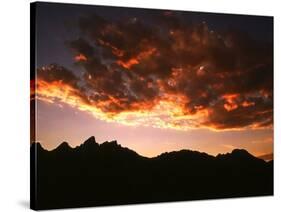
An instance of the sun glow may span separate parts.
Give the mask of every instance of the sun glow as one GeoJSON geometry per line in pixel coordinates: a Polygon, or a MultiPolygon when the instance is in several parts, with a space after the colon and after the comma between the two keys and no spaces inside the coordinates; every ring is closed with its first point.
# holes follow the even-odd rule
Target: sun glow
{"type": "Polygon", "coordinates": [[[184,111],[184,104],[188,101],[185,96],[179,95],[166,94],[152,106],[144,103],[139,109],[125,111],[118,113],[110,112],[106,112],[100,109],[99,106],[108,104],[114,102],[118,104],[118,100],[112,97],[108,100],[93,104],[84,100],[79,94],[79,90],[72,87],[60,81],[55,81],[51,83],[41,80],[37,81],[36,98],[42,101],[49,103],[61,102],[67,104],[72,107],[74,107],[81,111],[85,111],[97,118],[109,122],[115,122],[130,126],[151,126],[157,128],[167,128],[181,130],[194,129],[192,128],[198,127],[198,122],[203,121],[208,114],[208,109],[200,109],[196,114],[190,115],[184,111]]]}

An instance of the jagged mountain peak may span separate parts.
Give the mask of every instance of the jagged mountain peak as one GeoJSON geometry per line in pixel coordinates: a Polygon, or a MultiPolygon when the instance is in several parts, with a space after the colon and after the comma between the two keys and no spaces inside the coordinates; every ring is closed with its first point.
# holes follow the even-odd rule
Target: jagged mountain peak
{"type": "Polygon", "coordinates": [[[95,136],[92,136],[88,138],[84,143],[85,144],[92,143],[96,143],[96,141],[95,136]]]}
{"type": "Polygon", "coordinates": [[[90,137],[80,145],[80,147],[88,149],[96,148],[99,144],[96,142],[95,136],[92,136],[90,137]]]}
{"type": "Polygon", "coordinates": [[[242,149],[234,149],[230,154],[230,156],[235,158],[247,160],[253,159],[258,160],[260,160],[254,156],[247,151],[248,150],[242,149]]]}
{"type": "Polygon", "coordinates": [[[230,153],[222,154],[218,154],[215,158],[221,161],[230,161],[240,163],[241,166],[249,163],[256,164],[265,163],[265,161],[256,157],[248,152],[247,150],[243,149],[235,149],[230,153]]]}
{"type": "MultiPolygon", "coordinates": [[[[116,197],[126,199],[132,196],[132,201],[136,199],[140,196],[144,198],[152,193],[156,201],[159,196],[166,200],[170,194],[175,194],[175,189],[179,189],[180,198],[198,198],[198,193],[202,193],[204,198],[214,198],[214,192],[218,191],[219,197],[230,197],[227,195],[232,195],[236,197],[242,195],[241,191],[245,191],[245,195],[251,194],[253,196],[268,194],[273,194],[273,161],[268,163],[260,161],[254,157],[242,157],[239,155],[250,155],[247,151],[239,150],[235,150],[230,153],[224,154],[218,158],[205,153],[189,150],[183,150],[165,153],[153,158],[146,158],[139,155],[134,151],[120,145],[114,140],[110,142],[105,142],[101,144],[96,143],[94,137],[91,137],[79,146],[71,151],[58,151],[53,154],[51,151],[41,151],[36,154],[36,148],[31,149],[32,161],[39,161],[42,168],[37,169],[38,174],[35,176],[40,176],[39,185],[40,193],[49,197],[45,203],[48,204],[62,198],[64,204],[68,205],[73,203],[72,197],[79,194],[79,201],[75,202],[78,206],[82,200],[86,205],[90,197],[100,197],[114,201],[116,197]],[[72,185],[74,189],[70,189],[72,185]]],[[[60,146],[60,148],[69,146],[64,141],[60,146]]]]}
{"type": "Polygon", "coordinates": [[[103,146],[108,146],[117,147],[121,147],[121,145],[117,143],[117,140],[113,140],[111,141],[106,141],[100,145],[103,146]]]}
{"type": "Polygon", "coordinates": [[[56,151],[67,151],[71,149],[72,149],[66,141],[62,142],[55,150],[56,151]]]}

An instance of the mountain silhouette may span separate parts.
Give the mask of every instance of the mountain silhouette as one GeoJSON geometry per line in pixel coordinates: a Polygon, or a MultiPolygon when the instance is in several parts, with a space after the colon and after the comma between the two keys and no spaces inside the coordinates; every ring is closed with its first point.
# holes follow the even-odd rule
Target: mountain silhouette
{"type": "Polygon", "coordinates": [[[55,149],[53,150],[56,152],[64,152],[71,151],[71,148],[67,142],[63,142],[55,149]]]}
{"type": "Polygon", "coordinates": [[[273,161],[267,162],[254,156],[242,149],[235,149],[230,153],[213,156],[198,151],[184,150],[163,153],[156,157],[150,158],[144,157],[129,149],[121,146],[116,140],[97,144],[94,135],[79,146],[73,148],[66,142],[61,143],[58,147],[50,151],[45,150],[40,143],[32,143],[31,148],[31,208],[36,209],[47,209],[109,205],[177,201],[205,199],[239,197],[269,195],[273,195],[273,161]]]}

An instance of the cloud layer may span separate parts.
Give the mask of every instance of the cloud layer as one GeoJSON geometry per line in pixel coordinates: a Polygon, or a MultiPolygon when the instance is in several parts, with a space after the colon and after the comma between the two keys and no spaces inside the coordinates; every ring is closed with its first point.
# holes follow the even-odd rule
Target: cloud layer
{"type": "Polygon", "coordinates": [[[75,64],[83,69],[83,74],[78,77],[75,72],[55,64],[44,67],[38,68],[37,97],[42,100],[51,102],[60,101],[91,113],[97,118],[129,125],[141,125],[165,128],[172,128],[186,130],[192,128],[207,128],[218,130],[271,127],[273,123],[273,50],[272,43],[265,43],[257,41],[241,31],[227,31],[218,33],[209,29],[207,23],[188,23],[181,20],[175,12],[164,12],[156,15],[150,24],[137,17],[118,21],[109,21],[95,14],[89,17],[81,17],[78,25],[82,35],[78,39],[67,42],[67,46],[73,53],[73,60],[75,64]]]}

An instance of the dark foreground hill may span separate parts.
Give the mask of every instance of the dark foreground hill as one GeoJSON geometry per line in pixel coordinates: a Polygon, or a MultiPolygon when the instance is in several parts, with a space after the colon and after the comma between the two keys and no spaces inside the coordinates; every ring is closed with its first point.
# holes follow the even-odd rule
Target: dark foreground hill
{"type": "Polygon", "coordinates": [[[165,153],[153,158],[146,158],[127,148],[122,147],[115,141],[100,144],[96,143],[95,138],[91,137],[80,146],[72,148],[65,142],[52,151],[44,150],[39,143],[33,143],[31,147],[31,205],[33,209],[43,209],[90,206],[143,203],[154,202],[177,201],[217,198],[242,197],[250,196],[273,195],[273,161],[266,162],[253,156],[246,151],[237,149],[227,154],[221,154],[215,157],[207,154],[188,150],[183,150],[175,152],[165,153]],[[36,165],[37,170],[33,169],[36,165]]]}

